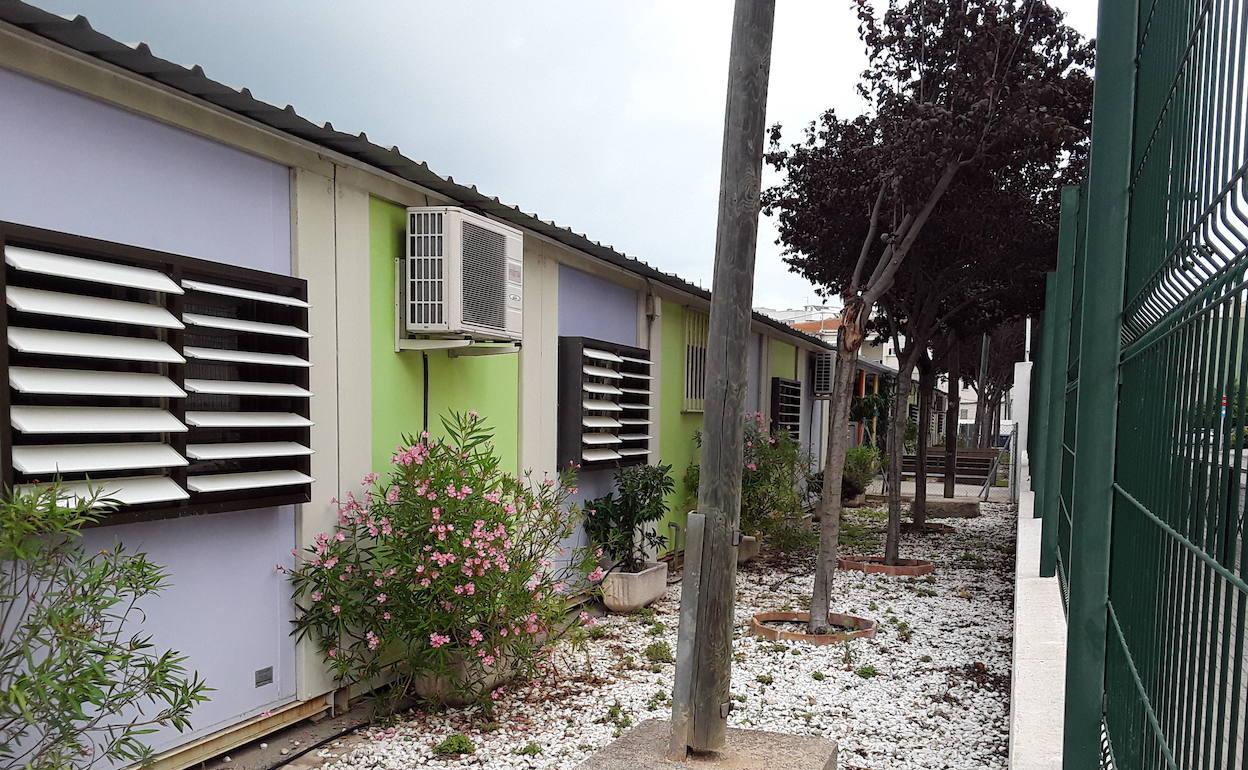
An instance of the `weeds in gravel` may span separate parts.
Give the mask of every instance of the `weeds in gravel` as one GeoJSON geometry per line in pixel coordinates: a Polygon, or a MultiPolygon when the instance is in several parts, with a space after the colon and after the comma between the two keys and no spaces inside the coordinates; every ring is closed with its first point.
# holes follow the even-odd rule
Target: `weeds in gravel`
{"type": "Polygon", "coordinates": [[[440,756],[446,756],[472,754],[476,751],[476,747],[472,740],[461,733],[453,733],[432,747],[433,754],[440,756]]]}
{"type": "Polygon", "coordinates": [[[864,665],[855,669],[854,673],[861,678],[868,679],[876,677],[879,673],[875,667],[871,665],[864,665]]]}
{"type": "Polygon", "coordinates": [[[665,632],[665,627],[662,622],[655,620],[649,627],[647,630],[647,635],[655,637],[660,636],[665,632]]]}
{"type": "Polygon", "coordinates": [[[600,722],[613,725],[615,729],[614,734],[616,738],[626,729],[632,725],[632,717],[624,709],[619,700],[617,700],[609,707],[605,717],[600,722]]]}
{"type": "Polygon", "coordinates": [[[646,659],[652,663],[674,663],[674,656],[670,645],[665,641],[658,641],[650,644],[645,648],[643,654],[646,659]]]}
{"type": "Polygon", "coordinates": [[[811,675],[812,679],[816,681],[823,681],[826,679],[826,675],[821,671],[814,671],[811,675]]]}
{"type": "Polygon", "coordinates": [[[515,752],[518,755],[530,756],[530,757],[539,755],[542,751],[541,746],[537,743],[531,740],[515,752]]]}
{"type": "Polygon", "coordinates": [[[761,684],[765,685],[769,685],[774,683],[774,679],[771,675],[767,674],[760,674],[755,677],[755,681],[761,684]]]}

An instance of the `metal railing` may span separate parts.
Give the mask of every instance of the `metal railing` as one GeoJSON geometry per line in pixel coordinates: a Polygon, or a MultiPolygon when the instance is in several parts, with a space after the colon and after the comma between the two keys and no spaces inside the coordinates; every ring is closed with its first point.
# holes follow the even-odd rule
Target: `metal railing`
{"type": "Polygon", "coordinates": [[[1248,359],[1248,0],[1101,0],[1090,172],[1085,186],[1064,191],[1058,268],[1048,285],[1034,393],[1032,457],[1038,515],[1044,518],[1041,573],[1058,575],[1069,615],[1064,768],[1248,768],[1244,743],[1248,714],[1245,641],[1248,580],[1244,531],[1248,359]]]}

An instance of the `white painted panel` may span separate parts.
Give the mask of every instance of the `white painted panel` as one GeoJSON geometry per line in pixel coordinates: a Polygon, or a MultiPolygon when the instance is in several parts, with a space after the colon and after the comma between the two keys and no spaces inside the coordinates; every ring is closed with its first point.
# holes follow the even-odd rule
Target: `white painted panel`
{"type": "Polygon", "coordinates": [[[185,397],[185,392],[169,379],[160,374],[28,367],[13,366],[9,371],[11,385],[17,392],[35,394],[149,397],[155,398],[164,397],[176,398],[185,397]]]}
{"type": "Polygon", "coordinates": [[[639,411],[648,411],[652,409],[651,405],[645,404],[624,403],[620,405],[624,410],[639,411]]]}
{"type": "Polygon", "coordinates": [[[183,329],[184,325],[163,307],[156,305],[57,292],[10,285],[6,291],[7,304],[19,311],[36,314],[70,318],[132,324],[167,329],[183,329]]]}
{"type": "MultiPolygon", "coordinates": [[[[124,505],[137,505],[150,503],[186,500],[190,496],[170,478],[162,476],[145,476],[75,482],[65,482],[61,484],[61,489],[66,498],[86,500],[90,498],[93,492],[100,490],[100,499],[110,499],[124,505]]],[[[48,487],[46,484],[34,485],[17,485],[19,491],[26,492],[48,487]]]]}
{"type": "Polygon", "coordinates": [[[588,364],[583,366],[583,372],[588,375],[611,379],[621,379],[621,373],[615,370],[603,367],[588,364]]]}
{"type": "Polygon", "coordinates": [[[621,376],[626,379],[645,380],[651,380],[652,378],[650,375],[630,372],[620,372],[621,376]]]}
{"type": "Polygon", "coordinates": [[[647,360],[634,357],[623,356],[621,360],[636,364],[640,364],[647,367],[651,366],[651,362],[647,360]]]}
{"type": "Polygon", "coordinates": [[[630,434],[620,433],[619,438],[624,441],[632,441],[649,440],[652,436],[645,434],[630,434]]]}
{"type": "Polygon", "coordinates": [[[225,380],[187,379],[184,383],[186,389],[191,392],[213,394],[264,396],[310,397],[312,393],[297,385],[285,383],[232,381],[225,380]]]}
{"type": "Polygon", "coordinates": [[[619,404],[609,401],[589,399],[583,399],[583,409],[590,411],[596,411],[617,412],[623,410],[619,404]]]}
{"type": "Polygon", "coordinates": [[[136,443],[111,443],[25,446],[14,446],[12,452],[14,468],[23,473],[36,474],[70,473],[184,466],[188,462],[169,445],[152,442],[136,443]]]}
{"type": "Polygon", "coordinates": [[[6,244],[4,256],[6,263],[21,271],[118,286],[129,287],[167,293],[182,294],[184,290],[165,274],[156,270],[46,252],[6,244]]]}
{"type": "Polygon", "coordinates": [[[651,391],[646,389],[630,388],[621,388],[621,393],[629,394],[642,395],[651,395],[651,391]]]}
{"type": "Polygon", "coordinates": [[[310,338],[309,332],[294,326],[266,323],[242,319],[228,318],[191,313],[184,313],[182,319],[186,324],[201,327],[296,338],[310,338]]]}
{"type": "Polygon", "coordinates": [[[232,297],[248,299],[273,304],[304,308],[310,307],[309,303],[296,298],[268,293],[192,280],[182,280],[182,286],[194,291],[232,297]]]}
{"type": "Polygon", "coordinates": [[[9,327],[8,332],[9,345],[19,351],[26,353],[97,358],[112,360],[128,360],[167,363],[183,363],[185,359],[166,343],[160,340],[18,327],[9,327]]]}
{"type": "Polygon", "coordinates": [[[582,456],[585,461],[590,462],[618,459],[622,456],[614,450],[602,448],[596,449],[585,449],[582,456]]]}
{"type": "Polygon", "coordinates": [[[196,359],[205,360],[285,366],[306,368],[311,366],[310,362],[293,355],[196,347],[186,347],[182,350],[187,357],[196,359]]]}
{"type": "Polygon", "coordinates": [[[612,434],[602,433],[584,433],[582,437],[583,444],[593,446],[606,445],[610,445],[622,443],[620,438],[612,434]]]}
{"type": "Polygon", "coordinates": [[[582,423],[584,427],[597,428],[616,428],[620,427],[622,423],[614,418],[608,416],[596,415],[584,415],[582,418],[582,423]]]}
{"type": "Polygon", "coordinates": [[[623,425],[648,425],[652,424],[652,421],[648,419],[632,418],[621,418],[619,422],[623,425]]]}
{"type": "Polygon", "coordinates": [[[272,471],[200,475],[188,477],[187,487],[193,492],[205,493],[299,485],[311,483],[314,479],[302,473],[292,470],[276,470],[272,471]]]}
{"type": "Polygon", "coordinates": [[[624,448],[619,450],[620,456],[634,456],[648,454],[650,450],[647,448],[642,448],[624,448]]]}
{"type": "Polygon", "coordinates": [[[620,356],[610,352],[592,348],[584,347],[582,351],[584,357],[599,360],[618,363],[626,360],[620,356]]]}
{"type": "Polygon", "coordinates": [[[313,450],[296,442],[239,442],[234,443],[200,444],[189,444],[186,451],[189,458],[199,460],[210,460],[305,456],[313,454],[313,450]]]}
{"type": "Polygon", "coordinates": [[[589,393],[603,395],[619,395],[623,393],[621,389],[609,384],[589,382],[583,382],[583,391],[589,393]]]}
{"type": "Polygon", "coordinates": [[[157,408],[114,407],[45,406],[15,405],[10,409],[13,428],[26,433],[103,433],[184,432],[188,429],[170,413],[157,408]]]}
{"type": "Polygon", "coordinates": [[[186,422],[193,427],[214,428],[283,428],[312,426],[312,422],[303,416],[292,413],[270,412],[234,412],[188,411],[185,416],[186,422]]]}

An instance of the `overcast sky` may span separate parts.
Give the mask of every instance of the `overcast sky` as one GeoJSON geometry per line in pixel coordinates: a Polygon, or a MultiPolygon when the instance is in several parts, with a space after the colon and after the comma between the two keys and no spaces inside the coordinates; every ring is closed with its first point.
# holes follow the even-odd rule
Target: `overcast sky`
{"type": "MultiPolygon", "coordinates": [[[[186,65],[201,64],[208,76],[280,106],[291,104],[306,118],[370,137],[478,189],[706,287],[711,281],[731,1],[639,0],[604,2],[577,0],[479,0],[435,3],[422,0],[180,0],[32,0],[36,5],[64,15],[86,14],[96,29],[125,42],[146,41],[157,56],[186,65]]],[[[863,109],[852,87],[864,62],[850,0],[778,0],[767,122],[781,122],[791,138],[828,106],[850,115],[863,109]]],[[[754,305],[793,308],[816,300],[811,286],[784,267],[774,228],[765,218],[760,229],[754,305]]],[[[1055,0],[1085,36],[1095,33],[1095,0],[1055,0]]]]}

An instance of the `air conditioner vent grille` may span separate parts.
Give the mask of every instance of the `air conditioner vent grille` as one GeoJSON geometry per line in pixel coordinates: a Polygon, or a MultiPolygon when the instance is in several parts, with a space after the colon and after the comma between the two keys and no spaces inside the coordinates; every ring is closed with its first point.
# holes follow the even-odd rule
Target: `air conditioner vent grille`
{"type": "Polygon", "coordinates": [[[465,220],[462,224],[463,252],[463,318],[465,322],[494,329],[504,329],[506,325],[506,292],[507,270],[506,237],[501,233],[486,229],[465,220]]]}
{"type": "Polygon", "coordinates": [[[414,212],[409,214],[409,296],[411,300],[408,304],[409,324],[445,324],[444,309],[444,215],[440,212],[414,212]]]}

